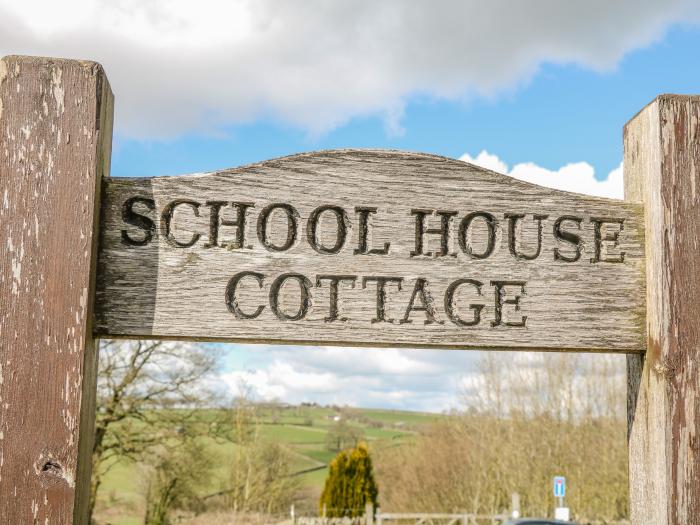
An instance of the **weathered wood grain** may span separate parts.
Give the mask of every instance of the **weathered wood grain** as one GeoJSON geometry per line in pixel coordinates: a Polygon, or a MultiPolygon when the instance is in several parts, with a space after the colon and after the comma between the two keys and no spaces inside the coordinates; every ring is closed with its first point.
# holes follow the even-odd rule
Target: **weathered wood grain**
{"type": "Polygon", "coordinates": [[[329,151],[291,156],[241,168],[188,176],[147,178],[112,178],[105,183],[96,314],[96,333],[107,336],[387,346],[613,351],[638,352],[644,350],[644,288],[642,211],[637,204],[568,193],[535,186],[455,160],[429,155],[382,151],[329,151]],[[385,312],[378,312],[376,276],[402,279],[400,291],[396,282],[387,283],[385,312]],[[439,230],[443,220],[451,232],[444,245],[439,233],[424,233],[422,248],[415,229],[422,212],[425,228],[439,230]],[[242,272],[259,272],[242,278],[227,308],[225,294],[231,279],[242,272]],[[230,203],[246,203],[244,237],[234,224],[244,206],[230,203]],[[285,274],[296,274],[276,294],[275,279],[285,274]],[[347,277],[333,291],[328,275],[347,277]],[[294,207],[273,211],[266,220],[266,208],[278,204],[294,207]],[[501,287],[501,315],[498,311],[499,281],[514,283],[501,287]],[[308,286],[308,302],[301,301],[300,290],[308,286]],[[286,212],[299,224],[290,231],[286,212]],[[306,305],[308,310],[302,319],[293,319],[306,305]],[[361,223],[364,212],[369,218],[366,227],[361,223]],[[336,207],[318,213],[318,206],[336,207]],[[337,296],[337,308],[333,308],[331,295],[337,296]],[[469,219],[472,213],[491,214],[469,219]],[[449,301],[450,284],[456,292],[449,301]]]}
{"type": "Polygon", "coordinates": [[[646,259],[647,349],[645,356],[628,356],[628,374],[630,505],[633,525],[688,525],[700,523],[700,328],[697,298],[700,293],[700,144],[700,97],[661,95],[626,125],[624,168],[626,198],[643,202],[645,210],[646,259]]]}
{"type": "Polygon", "coordinates": [[[92,332],[92,320],[100,180],[109,172],[112,123],[112,95],[101,66],[92,62],[26,57],[4,57],[0,62],[0,522],[10,524],[51,524],[84,523],[89,484],[95,403],[96,350],[92,332]]]}

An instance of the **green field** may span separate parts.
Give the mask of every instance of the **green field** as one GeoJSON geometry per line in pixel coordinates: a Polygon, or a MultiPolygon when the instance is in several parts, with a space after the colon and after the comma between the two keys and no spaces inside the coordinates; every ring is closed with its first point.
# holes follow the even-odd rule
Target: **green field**
{"type": "MultiPolygon", "coordinates": [[[[433,414],[374,409],[339,408],[315,406],[273,406],[266,405],[256,408],[257,429],[260,437],[282,444],[295,458],[293,466],[296,472],[317,468],[319,469],[298,476],[305,492],[315,498],[321,491],[328,470],[324,467],[336,454],[326,449],[326,433],[336,422],[334,418],[340,417],[359,432],[370,445],[370,449],[399,444],[411,439],[420,427],[435,421],[443,416],[433,414]]],[[[98,494],[97,518],[113,525],[133,525],[141,523],[144,492],[142,467],[132,462],[120,461],[111,468],[105,477],[98,494]]],[[[213,492],[225,487],[230,473],[229,461],[235,450],[235,444],[202,437],[217,459],[209,489],[213,492]]],[[[207,420],[211,414],[202,413],[201,420],[207,420]]]]}

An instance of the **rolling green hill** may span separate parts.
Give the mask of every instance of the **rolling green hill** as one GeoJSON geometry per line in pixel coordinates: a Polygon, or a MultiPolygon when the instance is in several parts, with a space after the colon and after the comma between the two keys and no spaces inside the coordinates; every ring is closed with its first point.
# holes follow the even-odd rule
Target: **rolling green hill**
{"type": "MultiPolygon", "coordinates": [[[[319,495],[327,474],[327,464],[337,453],[326,449],[326,435],[339,417],[361,434],[375,451],[390,446],[396,446],[411,440],[421,425],[428,424],[444,416],[435,414],[389,410],[336,407],[325,407],[313,405],[297,406],[266,404],[255,407],[255,419],[259,437],[282,444],[295,458],[293,467],[306,494],[313,500],[319,495]]],[[[113,525],[135,525],[141,523],[144,492],[142,467],[132,462],[120,461],[111,467],[104,479],[98,494],[98,517],[102,523],[107,521],[113,525]]],[[[230,473],[230,460],[237,445],[231,442],[216,440],[207,437],[203,439],[217,460],[209,490],[215,492],[225,487],[230,473]]],[[[211,415],[203,412],[200,417],[204,421],[210,419],[211,415]]]]}

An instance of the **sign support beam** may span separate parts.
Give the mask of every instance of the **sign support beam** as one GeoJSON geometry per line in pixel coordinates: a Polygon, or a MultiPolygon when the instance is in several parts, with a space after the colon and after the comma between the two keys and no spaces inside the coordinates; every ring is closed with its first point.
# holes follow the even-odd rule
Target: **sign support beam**
{"type": "Polygon", "coordinates": [[[109,172],[112,131],[113,97],[105,75],[100,65],[84,61],[11,56],[0,59],[0,516],[3,523],[86,524],[95,410],[97,348],[92,329],[100,182],[109,172]]]}
{"type": "Polygon", "coordinates": [[[633,524],[684,525],[700,523],[700,330],[697,301],[700,291],[700,148],[698,144],[700,125],[700,97],[663,95],[655,99],[626,125],[624,135],[625,199],[643,202],[645,210],[646,264],[646,326],[647,350],[645,354],[628,356],[628,426],[631,519],[633,524]]]}

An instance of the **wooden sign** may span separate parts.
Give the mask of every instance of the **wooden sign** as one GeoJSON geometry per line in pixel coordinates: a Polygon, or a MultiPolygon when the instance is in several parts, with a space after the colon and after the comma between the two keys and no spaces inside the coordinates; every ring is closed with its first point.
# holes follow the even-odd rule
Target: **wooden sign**
{"type": "Polygon", "coordinates": [[[107,179],[104,188],[97,289],[96,331],[105,336],[147,337],[386,346],[643,351],[644,307],[642,207],[626,202],[578,195],[535,186],[459,161],[428,155],[381,151],[330,151],[292,156],[232,170],[176,177],[107,179]]]}
{"type": "Polygon", "coordinates": [[[0,59],[0,450],[0,514],[6,523],[83,524],[87,522],[97,369],[96,336],[385,346],[627,352],[631,524],[684,525],[700,523],[699,387],[700,343],[696,298],[700,292],[700,194],[698,190],[700,97],[661,95],[625,126],[625,202],[591,197],[537,187],[459,161],[427,155],[379,151],[335,151],[299,155],[216,173],[147,179],[109,178],[113,99],[106,75],[95,62],[15,56],[0,59]]]}

